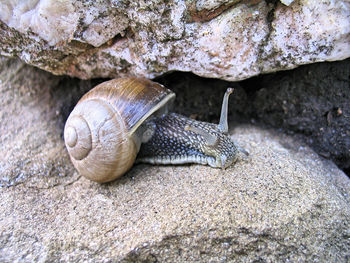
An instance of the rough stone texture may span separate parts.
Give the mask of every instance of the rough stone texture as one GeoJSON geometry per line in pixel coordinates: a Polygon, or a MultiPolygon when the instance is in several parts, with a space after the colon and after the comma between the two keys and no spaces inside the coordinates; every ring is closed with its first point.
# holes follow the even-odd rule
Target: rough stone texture
{"type": "Polygon", "coordinates": [[[241,160],[226,171],[198,165],[164,166],[136,165],[127,175],[112,183],[100,184],[89,181],[75,173],[63,147],[62,133],[64,120],[79,95],[95,83],[57,77],[14,61],[1,59],[1,109],[0,174],[2,188],[0,192],[0,262],[7,262],[226,262],[230,261],[245,262],[347,262],[350,258],[350,180],[330,161],[325,160],[291,137],[251,125],[231,126],[231,134],[238,143],[250,152],[250,158],[241,160]],[[21,173],[21,177],[7,178],[13,170],[21,173]]]}
{"type": "Polygon", "coordinates": [[[262,122],[277,127],[282,127],[285,131],[294,132],[302,135],[307,143],[321,155],[327,158],[331,158],[342,168],[350,169],[350,59],[335,63],[322,63],[311,65],[281,74],[271,75],[253,80],[257,85],[258,90],[252,100],[256,118],[262,122]]]}
{"type": "MultiPolygon", "coordinates": [[[[54,76],[50,74],[26,65],[19,61],[0,58],[0,143],[1,147],[0,170],[0,187],[8,186],[20,183],[29,178],[36,177],[44,181],[49,177],[53,177],[56,183],[65,180],[66,175],[73,170],[68,157],[66,155],[66,151],[62,142],[62,133],[64,117],[70,110],[67,105],[71,106],[74,95],[78,89],[66,84],[66,90],[64,83],[67,79],[54,76]],[[68,95],[67,90],[72,90],[68,95]]],[[[84,85],[88,86],[88,82],[84,81],[84,85]]]]}
{"type": "Polygon", "coordinates": [[[30,1],[13,1],[1,0],[0,5],[0,55],[17,56],[26,62],[56,74],[66,74],[85,79],[99,77],[113,77],[127,75],[136,75],[152,78],[173,70],[190,71],[201,76],[219,78],[229,80],[240,80],[262,73],[293,68],[299,65],[319,61],[341,60],[350,56],[350,2],[346,0],[311,0],[289,1],[265,1],[261,0],[165,1],[160,0],[144,1],[115,0],[111,1],[54,1],[50,0],[30,1]]]}
{"type": "Polygon", "coordinates": [[[350,258],[350,208],[349,204],[350,180],[330,162],[324,161],[306,147],[301,146],[289,138],[250,126],[235,128],[234,137],[251,152],[250,160],[238,162],[235,166],[224,171],[199,165],[183,166],[161,166],[137,165],[126,176],[115,182],[102,185],[80,178],[76,181],[69,175],[70,181],[53,185],[36,178],[35,183],[23,184],[3,189],[0,194],[1,213],[0,260],[4,262],[57,262],[61,261],[78,262],[223,262],[234,260],[241,262],[261,261],[266,262],[347,262],[350,258]]]}

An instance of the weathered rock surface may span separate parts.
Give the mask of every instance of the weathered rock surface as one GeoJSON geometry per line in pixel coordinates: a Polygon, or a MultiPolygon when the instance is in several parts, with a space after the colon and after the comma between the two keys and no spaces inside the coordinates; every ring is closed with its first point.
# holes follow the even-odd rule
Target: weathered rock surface
{"type": "Polygon", "coordinates": [[[229,80],[239,80],[263,73],[293,68],[299,65],[319,61],[341,60],[350,56],[350,2],[346,0],[328,0],[324,1],[312,0],[288,1],[273,1],[253,0],[243,1],[235,0],[213,1],[166,1],[156,0],[143,2],[139,1],[53,1],[49,0],[33,1],[13,1],[1,0],[0,5],[0,55],[17,56],[26,62],[56,74],[66,74],[85,79],[99,77],[113,77],[127,75],[136,75],[152,78],[173,70],[190,71],[201,76],[219,78],[229,80]]]}
{"type": "Polygon", "coordinates": [[[0,258],[2,262],[45,262],[67,261],[72,262],[109,262],[113,261],[130,262],[226,262],[231,260],[251,262],[255,260],[280,262],[291,261],[346,262],[350,256],[350,211],[349,200],[350,186],[349,179],[331,163],[323,161],[307,148],[300,146],[290,139],[251,126],[235,128],[234,137],[252,153],[249,161],[243,161],[224,171],[198,165],[161,167],[144,165],[135,166],[124,178],[109,184],[100,185],[81,178],[75,182],[61,183],[49,187],[38,177],[35,184],[24,184],[3,189],[0,194],[1,219],[0,258]]]}
{"type": "Polygon", "coordinates": [[[285,131],[294,132],[303,136],[308,145],[309,145],[321,155],[334,161],[342,168],[350,169],[350,60],[333,63],[320,63],[299,68],[295,70],[265,77],[256,79],[257,87],[258,90],[252,100],[256,118],[264,123],[277,127],[282,127],[285,131]]]}
{"type": "Polygon", "coordinates": [[[230,261],[247,262],[257,261],[278,262],[347,262],[350,257],[350,180],[332,162],[322,159],[312,151],[292,138],[279,133],[249,125],[238,126],[230,131],[238,144],[250,151],[250,158],[241,160],[227,170],[221,170],[199,165],[169,166],[136,165],[129,173],[117,181],[102,185],[86,180],[75,173],[64,149],[62,137],[63,120],[70,110],[66,105],[75,105],[75,93],[83,92],[84,88],[78,85],[69,88],[66,83],[76,83],[66,78],[55,77],[17,62],[3,59],[1,78],[1,121],[0,174],[2,185],[0,193],[0,262],[57,262],[62,261],[85,262],[226,262],[230,261]],[[15,169],[23,176],[8,179],[8,172],[15,169]],[[14,161],[17,157],[18,163],[17,169],[14,161]],[[50,88],[41,88],[45,83],[50,88]]]}
{"type": "MultiPolygon", "coordinates": [[[[74,87],[68,86],[70,93],[66,92],[62,83],[65,79],[54,76],[50,74],[26,65],[19,61],[0,58],[0,143],[1,147],[0,170],[0,187],[8,186],[19,183],[34,177],[40,178],[45,181],[48,177],[52,177],[59,181],[65,178],[68,173],[73,171],[66,153],[62,140],[63,115],[69,110],[66,105],[70,105],[71,100],[74,95],[74,87]]],[[[88,82],[84,81],[87,86],[88,82]]]]}

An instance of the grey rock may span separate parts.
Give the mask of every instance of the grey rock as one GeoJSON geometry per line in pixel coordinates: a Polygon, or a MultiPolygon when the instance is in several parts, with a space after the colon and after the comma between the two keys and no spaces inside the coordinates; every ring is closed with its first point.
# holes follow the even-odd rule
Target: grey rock
{"type": "Polygon", "coordinates": [[[1,107],[0,114],[0,143],[1,147],[0,170],[0,187],[9,186],[20,183],[31,178],[38,177],[45,181],[48,177],[54,177],[57,182],[64,179],[68,173],[73,171],[73,167],[70,164],[69,159],[66,155],[64,145],[62,145],[62,128],[64,123],[63,112],[68,110],[65,105],[70,105],[70,101],[74,95],[74,88],[67,86],[73,90],[68,96],[63,87],[64,78],[56,77],[49,73],[36,69],[17,60],[12,60],[4,58],[0,58],[0,103],[1,107]]]}
{"type": "Polygon", "coordinates": [[[344,61],[333,63],[320,63],[299,68],[295,70],[273,75],[263,77],[256,80],[258,90],[252,100],[255,113],[258,119],[264,123],[269,124],[275,127],[280,127],[287,131],[296,133],[301,135],[312,148],[324,157],[332,159],[342,168],[350,168],[350,81],[349,77],[350,67],[350,59],[344,61]]]}

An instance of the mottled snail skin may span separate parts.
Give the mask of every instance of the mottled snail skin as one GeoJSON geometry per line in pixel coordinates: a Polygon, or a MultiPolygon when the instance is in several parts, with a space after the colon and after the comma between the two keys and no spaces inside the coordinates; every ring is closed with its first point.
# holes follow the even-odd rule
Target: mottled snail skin
{"type": "Polygon", "coordinates": [[[233,88],[228,88],[224,96],[221,113],[220,122],[218,125],[199,121],[188,118],[179,114],[173,113],[159,117],[150,119],[143,124],[144,134],[140,151],[137,158],[137,162],[146,162],[154,164],[174,164],[193,163],[206,164],[216,168],[226,168],[235,162],[238,156],[238,151],[248,154],[244,149],[237,147],[228,134],[228,125],[227,120],[229,95],[233,92],[233,88]]]}
{"type": "Polygon", "coordinates": [[[194,120],[175,113],[171,113],[158,118],[154,118],[148,122],[148,126],[154,129],[152,137],[146,142],[141,145],[140,151],[137,157],[137,161],[155,164],[175,164],[192,163],[207,164],[212,167],[221,168],[226,168],[236,161],[238,151],[236,146],[228,135],[219,130],[218,125],[194,120]],[[188,127],[196,127],[214,136],[217,140],[212,146],[202,135],[185,128],[188,127]]]}

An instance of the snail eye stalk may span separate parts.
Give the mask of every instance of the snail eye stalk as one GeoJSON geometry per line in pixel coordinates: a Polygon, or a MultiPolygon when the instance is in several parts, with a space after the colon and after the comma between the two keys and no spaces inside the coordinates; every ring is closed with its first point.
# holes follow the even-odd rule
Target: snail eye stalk
{"type": "Polygon", "coordinates": [[[228,124],[227,120],[228,110],[228,102],[229,96],[233,91],[235,89],[231,88],[228,88],[225,93],[223,100],[221,114],[220,118],[220,122],[218,126],[219,130],[224,133],[227,133],[228,131],[228,124]]]}

